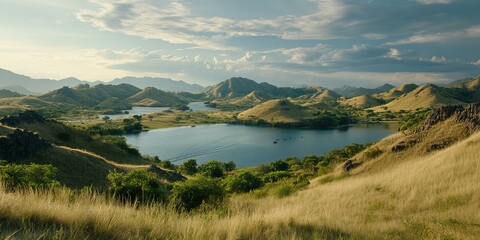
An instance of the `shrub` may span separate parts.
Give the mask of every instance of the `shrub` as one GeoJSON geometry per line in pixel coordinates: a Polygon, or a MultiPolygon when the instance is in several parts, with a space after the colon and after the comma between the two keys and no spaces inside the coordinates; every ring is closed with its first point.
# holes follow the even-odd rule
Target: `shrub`
{"type": "Polygon", "coordinates": [[[270,168],[271,166],[272,171],[287,171],[289,168],[289,166],[287,162],[283,160],[277,160],[270,163],[270,168]]]}
{"type": "Polygon", "coordinates": [[[268,173],[263,176],[263,181],[266,183],[271,183],[276,182],[283,179],[287,178],[291,176],[291,173],[290,173],[286,171],[275,171],[277,172],[272,172],[268,173]]]}
{"type": "Polygon", "coordinates": [[[372,159],[377,157],[383,153],[383,151],[377,147],[370,149],[364,152],[364,156],[369,159],[372,159]]]}
{"type": "Polygon", "coordinates": [[[202,176],[198,176],[198,177],[187,180],[183,182],[177,182],[173,184],[172,193],[170,197],[171,202],[180,210],[190,211],[204,204],[208,204],[212,205],[221,202],[225,197],[225,191],[220,184],[218,180],[209,178],[202,176]]]}
{"type": "Polygon", "coordinates": [[[274,190],[274,195],[280,198],[282,198],[291,195],[294,191],[294,187],[290,184],[285,184],[287,185],[282,185],[278,187],[274,190]]]}
{"type": "Polygon", "coordinates": [[[216,178],[220,178],[224,176],[224,172],[223,165],[222,163],[215,160],[211,160],[207,162],[203,164],[202,164],[198,167],[198,171],[203,175],[209,177],[216,178]]]}
{"type": "Polygon", "coordinates": [[[161,160],[158,165],[163,168],[168,169],[174,170],[175,168],[173,164],[168,160],[161,160]]]}
{"type": "Polygon", "coordinates": [[[133,170],[127,173],[114,172],[110,172],[107,176],[109,183],[109,190],[111,194],[118,198],[122,201],[127,202],[139,201],[143,202],[148,201],[162,201],[166,200],[167,192],[155,175],[154,173],[151,173],[144,170],[133,170]]]}
{"type": "Polygon", "coordinates": [[[236,192],[234,193],[248,192],[252,190],[256,189],[262,186],[262,180],[257,176],[250,172],[246,171],[245,171],[238,174],[229,176],[224,180],[224,184],[225,188],[228,192],[236,192]]]}
{"type": "Polygon", "coordinates": [[[190,159],[186,161],[179,166],[179,171],[187,175],[193,175],[198,172],[198,170],[197,163],[195,159],[190,159]]]}
{"type": "Polygon", "coordinates": [[[236,164],[232,161],[230,161],[226,163],[223,163],[223,167],[226,172],[229,172],[235,170],[236,166],[236,164]]]}
{"type": "Polygon", "coordinates": [[[257,165],[255,170],[259,173],[262,174],[266,174],[272,171],[270,165],[264,164],[262,163],[257,165]]]}
{"type": "Polygon", "coordinates": [[[49,188],[54,187],[59,185],[59,182],[55,180],[56,174],[59,170],[51,165],[45,165],[31,164],[27,165],[7,164],[9,165],[0,166],[0,178],[7,188],[12,189],[20,187],[27,188],[49,188]]]}

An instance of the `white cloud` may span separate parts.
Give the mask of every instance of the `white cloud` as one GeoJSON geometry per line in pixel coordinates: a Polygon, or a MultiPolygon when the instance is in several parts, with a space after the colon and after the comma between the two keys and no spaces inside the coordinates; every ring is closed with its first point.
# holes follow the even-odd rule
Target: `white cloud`
{"type": "Polygon", "coordinates": [[[241,20],[236,20],[224,17],[204,17],[196,15],[185,2],[179,0],[171,1],[163,6],[154,5],[147,0],[125,0],[121,1],[103,0],[90,0],[98,5],[98,9],[83,9],[77,13],[77,19],[90,24],[102,30],[120,32],[130,35],[140,36],[145,38],[166,40],[171,43],[189,43],[208,48],[226,48],[218,43],[218,42],[234,36],[275,36],[285,39],[319,39],[328,35],[324,29],[343,16],[344,6],[336,0],[321,0],[315,1],[319,9],[313,13],[297,17],[293,16],[280,16],[268,19],[256,18],[241,20]]]}
{"type": "Polygon", "coordinates": [[[430,59],[431,62],[442,63],[446,63],[449,61],[443,56],[440,57],[434,56],[431,58],[430,59]]]}
{"type": "Polygon", "coordinates": [[[475,25],[477,26],[472,26],[463,30],[448,32],[443,32],[431,34],[422,34],[414,35],[408,38],[392,42],[386,43],[386,45],[394,45],[413,44],[424,43],[439,42],[443,42],[457,39],[468,38],[476,38],[480,37],[480,25],[475,25]]]}
{"type": "Polygon", "coordinates": [[[418,2],[425,5],[434,4],[449,4],[453,2],[452,0],[417,0],[417,2],[418,2]]]}
{"type": "Polygon", "coordinates": [[[480,66],[480,59],[478,60],[477,61],[472,63],[474,65],[480,66]]]}

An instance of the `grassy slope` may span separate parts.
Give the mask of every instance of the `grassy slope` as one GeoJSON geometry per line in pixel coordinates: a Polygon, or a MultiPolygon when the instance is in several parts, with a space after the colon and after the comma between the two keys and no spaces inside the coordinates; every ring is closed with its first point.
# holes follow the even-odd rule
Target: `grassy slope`
{"type": "Polygon", "coordinates": [[[378,100],[373,97],[369,95],[361,95],[363,96],[359,96],[347,99],[341,103],[344,105],[347,105],[359,108],[367,108],[377,106],[381,104],[378,100]]]}
{"type": "Polygon", "coordinates": [[[414,90],[419,87],[418,85],[411,83],[413,84],[404,84],[396,87],[388,91],[383,93],[376,94],[372,95],[377,98],[389,101],[399,97],[404,94],[408,93],[414,90]]]}
{"type": "Polygon", "coordinates": [[[305,107],[300,106],[292,103],[288,100],[271,100],[243,112],[238,115],[238,119],[247,119],[251,117],[254,117],[258,119],[262,119],[266,121],[271,123],[276,122],[293,123],[300,122],[307,118],[312,116],[312,113],[305,107]]]}
{"type": "Polygon", "coordinates": [[[416,89],[384,105],[373,108],[376,111],[385,111],[385,106],[387,111],[388,110],[396,112],[403,110],[409,111],[419,109],[425,109],[443,106],[446,105],[456,105],[464,103],[456,99],[460,98],[456,94],[456,93],[449,89],[442,88],[431,84],[427,84],[416,89]]]}
{"type": "Polygon", "coordinates": [[[4,191],[0,195],[0,210],[2,217],[3,236],[13,235],[20,238],[28,238],[37,237],[43,234],[50,237],[101,238],[120,238],[215,239],[351,239],[475,239],[480,233],[478,209],[480,205],[480,164],[478,160],[478,149],[480,145],[480,132],[446,149],[423,156],[408,155],[383,170],[364,173],[325,184],[320,180],[313,181],[309,188],[289,197],[280,199],[272,197],[257,198],[250,194],[234,196],[227,205],[229,210],[218,214],[213,213],[188,215],[175,213],[169,208],[154,206],[140,209],[121,206],[98,197],[80,197],[72,202],[66,193],[44,195],[37,193],[8,193],[4,191]],[[52,232],[53,224],[65,227],[60,231],[52,232]]]}

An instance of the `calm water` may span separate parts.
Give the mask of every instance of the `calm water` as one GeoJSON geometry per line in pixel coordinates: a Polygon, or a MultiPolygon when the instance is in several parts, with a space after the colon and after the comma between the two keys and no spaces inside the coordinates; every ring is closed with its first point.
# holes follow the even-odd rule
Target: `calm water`
{"type": "MultiPolygon", "coordinates": [[[[102,117],[107,116],[111,119],[116,119],[126,117],[130,117],[134,115],[139,115],[148,114],[162,111],[171,109],[168,107],[132,107],[132,109],[130,110],[122,110],[128,112],[128,114],[103,115],[99,115],[99,118],[104,118],[102,117]]],[[[205,106],[203,102],[192,102],[187,105],[192,111],[211,111],[216,109],[205,106]]]]}
{"type": "Polygon", "coordinates": [[[256,165],[260,163],[266,163],[290,156],[303,157],[307,155],[321,155],[333,149],[338,149],[353,143],[366,143],[378,140],[396,132],[396,126],[384,124],[357,125],[341,130],[284,129],[237,125],[217,124],[215,125],[205,125],[194,127],[183,127],[160,129],[126,136],[127,142],[139,148],[141,153],[159,157],[163,160],[169,160],[178,164],[190,158],[196,159],[199,164],[212,159],[226,162],[232,160],[240,167],[256,165]],[[278,143],[274,144],[277,139],[278,143]]]}

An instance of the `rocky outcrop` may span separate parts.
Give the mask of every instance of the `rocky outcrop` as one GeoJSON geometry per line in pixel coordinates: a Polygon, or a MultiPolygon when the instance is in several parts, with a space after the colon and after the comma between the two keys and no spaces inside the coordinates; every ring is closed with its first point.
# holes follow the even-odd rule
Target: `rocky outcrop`
{"type": "Polygon", "coordinates": [[[48,120],[38,113],[38,112],[30,110],[28,110],[15,116],[7,116],[0,119],[0,123],[5,125],[14,127],[19,125],[21,123],[43,123],[52,120],[48,120]]]}
{"type": "Polygon", "coordinates": [[[156,165],[155,164],[151,164],[148,168],[148,171],[152,172],[159,176],[161,178],[165,179],[170,182],[182,181],[186,180],[186,177],[174,171],[167,171],[160,168],[156,165]]]}
{"type": "Polygon", "coordinates": [[[37,152],[37,151],[51,147],[51,144],[46,140],[42,139],[39,135],[26,130],[16,129],[5,137],[0,137],[0,158],[8,160],[14,160],[23,159],[27,157],[31,156],[37,152]]]}
{"type": "Polygon", "coordinates": [[[461,105],[445,106],[432,111],[423,124],[416,129],[414,133],[422,132],[429,129],[438,123],[446,120],[453,117],[455,123],[464,123],[468,125],[470,132],[476,131],[480,125],[480,103],[473,103],[465,107],[461,105]]]}

